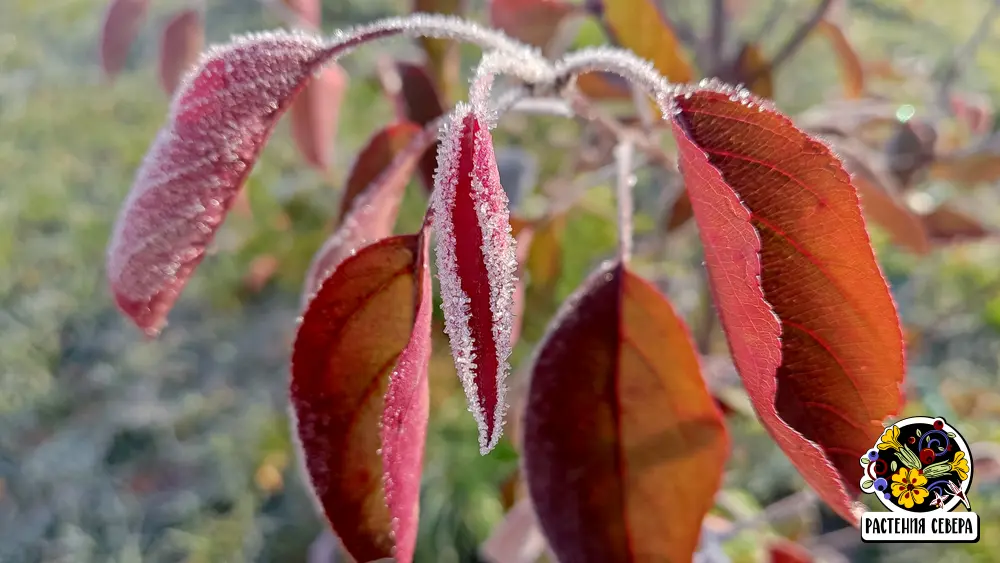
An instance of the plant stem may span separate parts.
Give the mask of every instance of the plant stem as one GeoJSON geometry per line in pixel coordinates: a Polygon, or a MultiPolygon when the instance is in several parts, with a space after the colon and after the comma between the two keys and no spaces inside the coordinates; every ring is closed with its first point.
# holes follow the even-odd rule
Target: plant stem
{"type": "Polygon", "coordinates": [[[632,191],[636,180],[633,173],[634,155],[634,143],[630,140],[623,140],[615,147],[615,156],[617,167],[616,196],[618,209],[618,224],[619,254],[622,262],[627,263],[631,257],[633,242],[633,225],[632,220],[633,210],[632,191]]]}
{"type": "Polygon", "coordinates": [[[603,47],[584,49],[568,54],[556,64],[557,83],[564,77],[571,77],[589,72],[602,71],[618,74],[633,84],[640,87],[656,101],[664,119],[670,117],[670,98],[676,89],[672,84],[657,71],[649,61],[640,58],[630,51],[603,47]]]}
{"type": "Polygon", "coordinates": [[[707,53],[708,60],[706,66],[707,69],[711,69],[710,73],[715,74],[722,63],[726,40],[726,32],[727,16],[725,4],[725,0],[712,0],[710,19],[710,26],[707,53]]]}
{"type": "Polygon", "coordinates": [[[530,85],[534,90],[540,88],[549,90],[557,77],[551,64],[513,53],[498,51],[492,51],[485,54],[476,69],[469,91],[469,102],[477,112],[484,115],[488,113],[489,104],[492,87],[497,76],[501,74],[509,74],[517,77],[530,85]]]}
{"type": "Polygon", "coordinates": [[[819,23],[823,20],[830,8],[833,0],[820,0],[820,1],[810,18],[796,29],[795,31],[778,51],[767,65],[752,74],[746,81],[749,85],[765,71],[774,72],[789,58],[794,55],[819,23]]]}

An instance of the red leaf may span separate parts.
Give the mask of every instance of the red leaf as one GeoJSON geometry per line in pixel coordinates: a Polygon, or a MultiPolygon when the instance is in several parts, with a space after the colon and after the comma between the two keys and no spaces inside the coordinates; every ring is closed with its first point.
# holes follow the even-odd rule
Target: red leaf
{"type": "Polygon", "coordinates": [[[341,67],[335,64],[331,64],[307,86],[292,106],[290,118],[293,138],[300,152],[309,164],[321,170],[328,170],[332,141],[336,131],[339,113],[348,85],[348,77],[341,67]]]}
{"type": "Polygon", "coordinates": [[[961,211],[947,204],[942,204],[933,211],[921,218],[931,237],[936,243],[950,243],[974,241],[994,236],[995,232],[985,227],[980,221],[961,211]]]}
{"type": "MultiPolygon", "coordinates": [[[[351,209],[357,196],[378,179],[397,157],[408,152],[408,148],[418,137],[425,138],[428,144],[436,138],[432,135],[422,135],[424,129],[411,122],[403,121],[387,126],[376,133],[358,155],[353,165],[341,200],[340,215],[341,222],[351,209]]],[[[397,191],[401,194],[410,176],[395,175],[394,179],[402,184],[397,191]]],[[[412,172],[413,164],[407,168],[412,172]]]]}
{"type": "Polygon", "coordinates": [[[508,201],[500,182],[491,137],[485,120],[466,105],[460,103],[456,108],[440,150],[435,189],[431,197],[438,228],[437,261],[445,319],[457,370],[479,428],[480,451],[484,455],[497,445],[502,433],[509,355],[516,262],[515,253],[516,244],[510,233],[508,201]]]}
{"type": "Polygon", "coordinates": [[[631,561],[691,561],[706,513],[713,506],[729,447],[725,426],[701,375],[698,358],[686,327],[666,299],[652,286],[617,262],[605,264],[564,305],[539,349],[531,374],[529,396],[524,417],[524,470],[538,518],[554,552],[560,561],[586,562],[631,561]]]}
{"type": "MultiPolygon", "coordinates": [[[[397,69],[401,80],[400,89],[401,105],[405,110],[405,117],[410,120],[424,127],[445,113],[441,99],[432,79],[423,66],[406,63],[397,63],[397,69]]],[[[437,153],[440,143],[435,143],[434,148],[428,149],[422,159],[420,167],[422,180],[428,193],[433,191],[435,174],[437,163],[437,153]]]]}
{"type": "Polygon", "coordinates": [[[292,361],[291,399],[302,459],[318,500],[333,529],[351,555],[361,562],[392,556],[404,563],[412,560],[419,511],[418,496],[428,416],[428,369],[430,357],[431,286],[426,236],[408,235],[381,240],[344,261],[310,302],[297,334],[292,361]]]}
{"type": "Polygon", "coordinates": [[[423,130],[410,123],[405,122],[381,130],[359,155],[351,174],[342,204],[343,213],[339,227],[317,252],[306,276],[305,286],[302,295],[305,303],[312,298],[313,294],[343,260],[368,244],[392,234],[406,187],[421,154],[435,137],[436,132],[423,130]]]}
{"type": "Polygon", "coordinates": [[[537,47],[544,48],[556,34],[563,21],[568,17],[580,11],[580,7],[561,0],[491,0],[489,4],[490,12],[490,21],[493,27],[500,29],[516,39],[537,47]]]}
{"type": "Polygon", "coordinates": [[[140,29],[148,14],[149,0],[111,0],[105,13],[101,34],[100,51],[102,68],[106,75],[113,78],[121,72],[125,65],[130,47],[137,37],[140,29]]]}
{"type": "Polygon", "coordinates": [[[196,63],[204,47],[204,35],[205,31],[200,11],[192,9],[188,9],[177,13],[165,27],[161,39],[159,71],[161,84],[168,94],[173,94],[187,72],[191,70],[196,63]]]}
{"type": "Polygon", "coordinates": [[[860,475],[858,460],[882,432],[881,421],[898,410],[904,370],[903,342],[895,307],[872,251],[856,193],[840,163],[827,147],[798,130],[789,120],[746,93],[701,90],[677,95],[673,127],[679,148],[681,167],[701,235],[712,290],[732,356],[761,421],[811,486],[847,521],[857,522],[848,490],[856,493],[860,475]]]}

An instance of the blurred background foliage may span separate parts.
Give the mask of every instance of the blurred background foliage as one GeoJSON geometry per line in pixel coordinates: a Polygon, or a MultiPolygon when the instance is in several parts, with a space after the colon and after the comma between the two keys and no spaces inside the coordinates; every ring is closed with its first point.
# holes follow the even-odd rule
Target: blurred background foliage
{"type": "MultiPolygon", "coordinates": [[[[340,188],[355,155],[371,134],[394,118],[372,69],[383,54],[411,61],[421,53],[402,40],[363,50],[342,62],[352,80],[338,130],[333,168],[324,176],[303,164],[282,123],[247,185],[248,205],[230,215],[211,252],[170,317],[170,326],[157,341],[146,341],[118,315],[104,285],[103,258],[109,230],[142,156],[165,117],[168,101],[155,80],[156,30],[184,1],[158,0],[121,76],[113,85],[101,76],[95,54],[104,0],[5,0],[0,3],[0,451],[0,562],[302,561],[321,528],[290,447],[286,411],[287,358],[294,331],[303,274],[337,210],[340,188]]],[[[944,247],[919,258],[893,247],[877,229],[878,255],[891,283],[910,338],[908,413],[945,416],[974,444],[1000,443],[1000,246],[994,240],[944,247]]],[[[509,441],[483,458],[440,329],[432,373],[432,413],[422,494],[418,561],[477,561],[476,549],[512,502],[518,456],[509,441]]],[[[853,0],[845,31],[858,52],[916,73],[935,69],[964,43],[993,0],[853,0]]],[[[747,530],[725,546],[734,561],[755,561],[766,537],[787,536],[809,545],[825,545],[858,561],[1000,561],[1000,498],[995,473],[984,459],[969,498],[983,521],[981,543],[967,546],[865,546],[833,516],[808,502],[791,517],[747,530]]],[[[522,370],[555,307],[615,245],[612,191],[598,185],[567,213],[550,293],[529,294],[523,338],[515,353],[515,372],[522,370]]],[[[718,514],[730,519],[753,519],[765,506],[802,488],[801,480],[755,420],[737,415],[731,418],[734,447],[718,514]]],[[[640,175],[638,232],[647,250],[635,267],[662,286],[692,323],[702,316],[700,252],[692,225],[663,240],[654,230],[659,176],[640,175]]],[[[535,188],[561,174],[582,133],[579,124],[569,120],[510,115],[496,133],[497,147],[521,147],[537,156],[539,181],[526,186],[521,208],[538,211],[546,199],[535,188]]],[[[826,42],[810,39],[774,78],[777,107],[792,115],[841,96],[842,87],[836,59],[826,42]]],[[[206,18],[209,42],[224,41],[233,33],[281,25],[256,0],[211,0],[206,18]]],[[[996,24],[955,84],[1000,101],[1000,28],[996,24]]],[[[931,180],[923,191],[949,197],[986,226],[1000,227],[1000,195],[994,182],[960,188],[931,180]]],[[[325,1],[324,30],[409,11],[411,5],[401,0],[325,1]]],[[[814,2],[778,0],[785,10],[749,9],[738,26],[752,34],[767,19],[782,14],[761,44],[786,36],[814,2]]],[[[890,102],[921,108],[935,84],[932,79],[871,87],[890,102]]],[[[409,191],[398,230],[411,231],[419,224],[426,198],[415,180],[409,191]]],[[[705,20],[700,3],[669,2],[678,18],[697,23],[705,20]]],[[[599,30],[585,25],[578,43],[601,42],[599,30]]],[[[476,50],[463,49],[463,73],[473,66],[476,50]]],[[[481,3],[473,2],[473,17],[485,19],[481,3]]]]}

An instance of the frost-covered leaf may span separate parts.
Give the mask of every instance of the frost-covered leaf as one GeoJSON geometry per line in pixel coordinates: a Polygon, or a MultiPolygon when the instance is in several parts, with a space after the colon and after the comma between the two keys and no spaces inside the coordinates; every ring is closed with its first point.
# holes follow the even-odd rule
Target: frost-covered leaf
{"type": "MultiPolygon", "coordinates": [[[[377,132],[360,151],[353,164],[340,202],[340,221],[343,222],[344,218],[352,208],[356,199],[367,187],[378,179],[392,164],[395,158],[404,153],[414,140],[420,137],[429,141],[435,138],[431,135],[423,135],[423,128],[411,122],[403,121],[389,125],[377,132]]],[[[402,187],[397,186],[400,193],[410,178],[399,174],[393,174],[394,181],[401,183],[402,187]]],[[[407,169],[411,173],[413,168],[412,163],[407,169]]],[[[413,155],[408,155],[408,161],[413,155]]]]}
{"type": "Polygon", "coordinates": [[[523,421],[523,469],[539,521],[558,560],[578,562],[641,561],[690,561],[697,547],[703,519],[713,504],[728,453],[726,428],[701,375],[699,361],[686,327],[660,292],[616,261],[600,267],[564,305],[538,350],[530,378],[530,389],[523,421]]]}
{"type": "Polygon", "coordinates": [[[679,147],[680,162],[702,241],[713,297],[737,368],[762,423],[807,481],[836,512],[851,523],[858,521],[849,491],[856,493],[862,472],[858,460],[882,432],[881,421],[898,411],[905,366],[900,324],[889,290],[876,262],[854,188],[847,173],[829,148],[797,129],[791,121],[749,94],[714,85],[712,89],[686,91],[674,97],[673,131],[679,147]]]}
{"type": "Polygon", "coordinates": [[[500,182],[490,135],[485,118],[465,104],[458,104],[443,136],[438,155],[438,167],[432,201],[438,234],[437,261],[446,326],[457,370],[479,429],[480,452],[484,455],[497,445],[502,433],[509,357],[516,261],[515,252],[516,244],[510,232],[508,201],[500,182]]]}
{"type": "Polygon", "coordinates": [[[140,29],[148,14],[150,0],[111,0],[106,10],[101,31],[100,50],[102,69],[107,76],[114,77],[122,71],[126,62],[129,50],[138,35],[140,29]]]}
{"type": "Polygon", "coordinates": [[[173,94],[183,78],[195,65],[204,47],[205,31],[200,11],[193,9],[186,9],[174,15],[163,30],[160,47],[159,72],[161,85],[168,94],[173,94]]]}
{"type": "Polygon", "coordinates": [[[391,557],[402,563],[412,561],[419,510],[419,488],[429,408],[427,375],[430,357],[431,284],[425,235],[406,235],[378,241],[346,260],[325,282],[304,313],[294,346],[290,392],[300,456],[320,507],[348,552],[359,562],[391,557]]]}
{"type": "Polygon", "coordinates": [[[292,136],[300,152],[309,164],[321,170],[327,170],[337,125],[340,109],[348,87],[348,76],[339,65],[331,64],[309,83],[292,105],[290,115],[292,136]]]}
{"type": "Polygon", "coordinates": [[[306,275],[302,298],[307,301],[343,260],[365,246],[392,234],[406,187],[423,152],[434,139],[434,132],[427,132],[410,123],[405,122],[384,129],[375,135],[366,148],[360,153],[350,176],[342,204],[343,215],[335,232],[317,252],[306,275]]]}

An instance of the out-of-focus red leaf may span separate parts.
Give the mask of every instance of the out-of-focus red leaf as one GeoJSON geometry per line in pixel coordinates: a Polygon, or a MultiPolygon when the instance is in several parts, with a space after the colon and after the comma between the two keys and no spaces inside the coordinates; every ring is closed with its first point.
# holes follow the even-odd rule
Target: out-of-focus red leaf
{"type": "Polygon", "coordinates": [[[438,235],[437,260],[446,325],[457,370],[479,428],[480,452],[485,455],[497,444],[502,434],[506,391],[505,382],[509,366],[507,362],[511,349],[513,295],[515,290],[516,243],[510,233],[508,199],[500,183],[491,137],[484,118],[463,103],[454,111],[447,135],[440,146],[438,169],[432,202],[438,235]]]}
{"type": "Polygon", "coordinates": [[[281,0],[284,4],[302,19],[303,27],[314,30],[318,30],[321,24],[322,18],[322,4],[321,0],[281,0]]]}
{"type": "Polygon", "coordinates": [[[675,231],[687,223],[693,216],[693,210],[690,198],[685,190],[676,198],[671,207],[667,210],[666,225],[667,232],[675,231]]]}
{"type": "Polygon", "coordinates": [[[989,132],[992,127],[994,119],[994,109],[988,97],[982,95],[967,93],[952,93],[949,99],[951,109],[955,117],[968,128],[969,132],[975,135],[983,135],[989,132]]]}
{"type": "Polygon", "coordinates": [[[931,178],[969,185],[994,182],[1000,179],[1000,142],[999,138],[984,147],[975,147],[937,156],[931,164],[929,174],[931,178]]]}
{"type": "Polygon", "coordinates": [[[852,174],[852,182],[857,190],[864,215],[869,220],[884,228],[891,238],[892,242],[917,254],[927,254],[930,250],[930,241],[926,229],[918,216],[906,206],[896,193],[890,191],[886,185],[887,179],[880,178],[877,173],[861,162],[859,158],[842,153],[845,166],[852,174]]]}
{"type": "Polygon", "coordinates": [[[937,243],[953,243],[973,241],[996,236],[996,232],[986,227],[978,220],[946,203],[939,206],[931,212],[922,216],[922,220],[932,240],[937,243]]]}
{"type": "Polygon", "coordinates": [[[633,51],[637,55],[652,62],[658,71],[673,83],[686,83],[692,80],[694,72],[667,19],[653,0],[586,0],[589,9],[602,17],[608,28],[609,33],[620,45],[633,51]]]}
{"type": "Polygon", "coordinates": [[[489,563],[535,563],[543,554],[547,545],[545,537],[541,533],[534,511],[529,499],[520,499],[506,515],[503,521],[494,529],[489,537],[479,550],[482,555],[489,563]]]}
{"type": "Polygon", "coordinates": [[[159,70],[161,85],[168,94],[173,94],[187,72],[191,70],[196,63],[204,47],[205,30],[200,11],[192,9],[187,9],[180,12],[173,17],[164,29],[161,40],[159,70]]]}
{"type": "MultiPolygon", "coordinates": [[[[419,137],[426,137],[429,143],[434,137],[430,135],[423,136],[423,128],[411,122],[403,121],[388,126],[377,132],[359,153],[354,162],[341,199],[340,214],[341,222],[353,206],[355,199],[386,170],[401,153],[408,152],[407,148],[419,137]]],[[[410,180],[408,176],[397,174],[393,178],[404,186],[410,180]]],[[[407,167],[412,172],[415,162],[407,167]]],[[[398,191],[402,193],[401,187],[398,191]]]]}
{"type": "MultiPolygon", "coordinates": [[[[431,78],[423,66],[406,63],[398,63],[397,68],[401,82],[400,94],[406,118],[424,127],[445,113],[440,95],[431,78]]],[[[434,189],[434,176],[437,164],[437,150],[441,143],[435,143],[434,147],[427,150],[422,158],[420,166],[421,177],[428,194],[434,189]]]]}
{"type": "Polygon", "coordinates": [[[769,99],[774,97],[774,87],[772,73],[769,62],[764,55],[759,45],[747,43],[743,46],[737,60],[737,70],[740,78],[739,82],[746,83],[752,93],[769,99]]]}
{"type": "Polygon", "coordinates": [[[119,308],[150,336],[157,334],[164,324],[166,316],[230,208],[281,114],[313,73],[338,48],[325,46],[320,40],[297,34],[278,33],[252,36],[213,51],[175,96],[167,121],[147,153],[116,222],[108,248],[107,275],[119,308]]]}
{"type": "Polygon", "coordinates": [[[431,291],[427,238],[423,235],[408,235],[379,240],[346,260],[325,282],[304,313],[294,346],[290,392],[300,455],[318,501],[337,536],[355,560],[366,561],[389,557],[408,563],[412,558],[417,529],[419,485],[429,409],[427,376],[431,349],[431,291]]]}
{"type": "Polygon", "coordinates": [[[122,71],[126,62],[129,50],[138,35],[140,29],[148,14],[149,0],[111,0],[105,13],[101,34],[100,45],[100,52],[102,68],[106,75],[113,78],[122,71]]]}
{"type": "Polygon", "coordinates": [[[542,49],[552,40],[563,21],[568,17],[578,12],[580,7],[562,0],[491,0],[489,4],[491,24],[514,38],[542,49]]]}
{"type": "Polygon", "coordinates": [[[680,152],[680,163],[704,247],[711,288],[735,364],[763,424],[810,485],[840,515],[855,525],[858,518],[848,490],[856,494],[861,471],[857,461],[882,432],[881,421],[898,411],[904,371],[903,341],[896,309],[875,259],[854,187],[840,163],[826,146],[798,130],[790,121],[746,92],[738,93],[716,85],[717,90],[693,90],[677,95],[673,125],[680,152]]]}
{"type": "MultiPolygon", "coordinates": [[[[457,42],[442,39],[420,38],[420,42],[427,56],[428,68],[438,91],[448,106],[452,100],[459,81],[460,50],[457,42]]],[[[466,8],[466,0],[413,0],[413,12],[437,13],[451,15],[463,15],[466,8]]]]}
{"type": "Polygon", "coordinates": [[[336,130],[340,108],[348,87],[348,76],[339,65],[331,64],[320,73],[303,91],[292,106],[290,114],[292,136],[299,150],[309,164],[321,170],[326,170],[329,165],[329,158],[336,130]]]}
{"type": "Polygon", "coordinates": [[[532,373],[524,420],[523,467],[538,518],[556,556],[563,561],[586,562],[631,561],[690,561],[696,548],[704,516],[713,505],[728,452],[728,438],[723,420],[702,380],[697,354],[684,324],[667,301],[655,288],[616,262],[603,265],[565,304],[540,347],[532,373]]]}
{"type": "Polygon", "coordinates": [[[302,298],[307,301],[343,260],[368,244],[392,234],[406,187],[421,155],[435,137],[435,132],[430,132],[405,122],[387,128],[378,133],[359,156],[348,182],[342,206],[343,214],[338,228],[317,252],[306,275],[302,298]]]}
{"type": "Polygon", "coordinates": [[[254,258],[251,262],[244,278],[244,284],[249,291],[253,293],[259,293],[274,276],[276,273],[280,264],[278,258],[272,254],[264,254],[254,258]]]}
{"type": "Polygon", "coordinates": [[[804,547],[792,542],[783,540],[771,544],[767,548],[767,559],[768,563],[812,563],[814,560],[811,554],[804,547]]]}
{"type": "Polygon", "coordinates": [[[864,70],[861,61],[839,26],[827,20],[821,20],[817,25],[816,30],[827,38],[836,53],[841,71],[845,97],[854,99],[861,98],[864,93],[864,70]]]}

